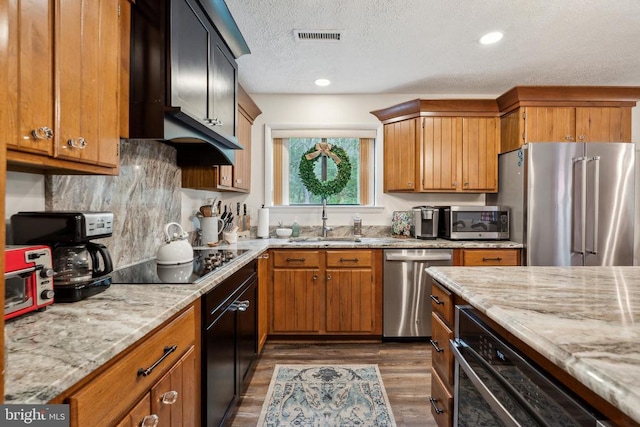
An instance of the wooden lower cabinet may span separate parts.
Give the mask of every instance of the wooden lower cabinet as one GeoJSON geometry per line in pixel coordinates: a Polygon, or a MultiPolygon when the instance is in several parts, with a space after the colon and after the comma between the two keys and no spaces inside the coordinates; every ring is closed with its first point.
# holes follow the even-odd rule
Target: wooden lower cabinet
{"type": "Polygon", "coordinates": [[[453,256],[453,265],[458,266],[521,266],[521,253],[520,249],[455,249],[453,256]]]}
{"type": "Polygon", "coordinates": [[[381,250],[272,250],[272,272],[269,297],[270,315],[270,334],[279,335],[381,335],[382,327],[382,303],[381,250]]]}
{"type": "Polygon", "coordinates": [[[70,405],[70,427],[97,425],[139,426],[145,417],[158,418],[158,426],[194,426],[200,423],[200,355],[200,305],[198,301],[149,334],[106,365],[94,375],[90,375],[55,399],[51,403],[66,403],[70,405]]]}
{"type": "Polygon", "coordinates": [[[433,280],[431,292],[433,329],[432,334],[432,350],[431,391],[430,401],[432,414],[439,427],[448,427],[453,425],[454,368],[454,358],[449,347],[449,339],[452,339],[455,328],[454,312],[455,308],[455,295],[441,286],[433,280]]]}

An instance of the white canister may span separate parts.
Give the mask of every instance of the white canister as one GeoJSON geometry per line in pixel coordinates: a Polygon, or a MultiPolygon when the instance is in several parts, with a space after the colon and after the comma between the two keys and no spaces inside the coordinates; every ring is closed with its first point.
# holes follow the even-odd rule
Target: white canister
{"type": "Polygon", "coordinates": [[[205,245],[209,243],[214,243],[218,242],[220,233],[222,230],[224,222],[220,217],[215,216],[213,217],[200,217],[200,226],[202,234],[201,239],[202,244],[205,245]]]}

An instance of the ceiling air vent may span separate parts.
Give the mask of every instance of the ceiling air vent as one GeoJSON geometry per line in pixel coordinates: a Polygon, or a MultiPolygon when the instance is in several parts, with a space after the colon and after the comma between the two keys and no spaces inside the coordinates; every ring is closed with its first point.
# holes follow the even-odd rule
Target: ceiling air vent
{"type": "Polygon", "coordinates": [[[294,30],[294,37],[297,42],[338,42],[342,41],[343,35],[342,31],[338,30],[294,30]]]}

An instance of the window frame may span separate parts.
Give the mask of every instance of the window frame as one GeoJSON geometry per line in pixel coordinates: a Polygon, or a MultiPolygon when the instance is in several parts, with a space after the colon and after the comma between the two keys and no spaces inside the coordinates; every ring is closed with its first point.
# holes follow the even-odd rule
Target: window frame
{"type": "MultiPolygon", "coordinates": [[[[349,130],[360,131],[374,131],[375,137],[371,138],[373,146],[369,151],[370,159],[368,159],[369,165],[373,168],[373,172],[369,173],[370,179],[369,188],[369,196],[370,204],[364,205],[331,205],[332,207],[347,211],[352,210],[356,212],[371,209],[380,209],[379,201],[381,194],[382,183],[375,171],[382,170],[381,158],[383,129],[381,125],[373,124],[347,124],[339,126],[305,125],[301,124],[291,125],[264,125],[264,143],[264,176],[265,180],[264,193],[265,207],[281,209],[303,210],[322,206],[318,204],[300,205],[274,205],[275,182],[274,175],[274,142],[273,131],[303,131],[307,130],[320,131],[345,131],[349,130]]],[[[365,172],[361,167],[361,174],[365,172]]],[[[281,168],[285,164],[280,164],[281,168]]]]}

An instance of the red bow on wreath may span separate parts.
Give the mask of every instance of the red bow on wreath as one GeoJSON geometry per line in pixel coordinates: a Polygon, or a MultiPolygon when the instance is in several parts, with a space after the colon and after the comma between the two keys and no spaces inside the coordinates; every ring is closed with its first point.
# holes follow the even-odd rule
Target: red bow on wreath
{"type": "Polygon", "coordinates": [[[333,146],[327,142],[316,143],[315,147],[316,151],[305,155],[306,160],[311,160],[321,155],[328,156],[333,159],[337,166],[341,162],[340,158],[334,153],[330,151],[333,146]]]}

